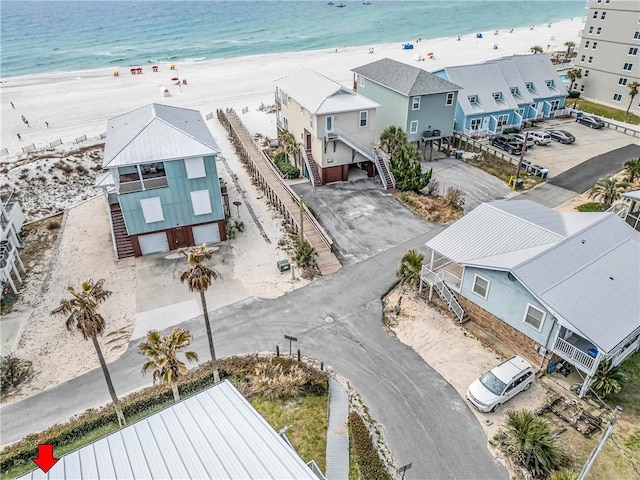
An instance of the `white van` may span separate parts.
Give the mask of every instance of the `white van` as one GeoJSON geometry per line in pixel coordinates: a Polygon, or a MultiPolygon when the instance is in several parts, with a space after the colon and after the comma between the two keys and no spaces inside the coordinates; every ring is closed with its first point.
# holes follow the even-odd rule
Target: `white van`
{"type": "Polygon", "coordinates": [[[529,131],[528,133],[528,137],[534,140],[535,144],[538,145],[546,145],[550,144],[551,140],[551,136],[547,133],[542,131],[529,131]]]}

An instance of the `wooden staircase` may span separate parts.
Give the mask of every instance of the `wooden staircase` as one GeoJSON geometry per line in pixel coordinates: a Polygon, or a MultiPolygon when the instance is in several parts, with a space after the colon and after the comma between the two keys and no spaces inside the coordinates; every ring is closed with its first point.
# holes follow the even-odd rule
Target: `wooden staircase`
{"type": "Polygon", "coordinates": [[[119,259],[135,256],[131,240],[127,232],[122,212],[119,204],[111,204],[111,218],[117,251],[117,255],[119,259]]]}
{"type": "Polygon", "coordinates": [[[317,165],[312,155],[312,153],[310,149],[306,149],[306,154],[308,159],[308,163],[314,180],[314,185],[321,185],[322,183],[320,175],[318,170],[317,165]]]}
{"type": "Polygon", "coordinates": [[[386,159],[382,157],[378,150],[374,150],[374,154],[377,158],[376,167],[378,167],[378,174],[385,179],[384,184],[387,190],[395,187],[395,183],[392,178],[388,170],[387,165],[386,159]]]}

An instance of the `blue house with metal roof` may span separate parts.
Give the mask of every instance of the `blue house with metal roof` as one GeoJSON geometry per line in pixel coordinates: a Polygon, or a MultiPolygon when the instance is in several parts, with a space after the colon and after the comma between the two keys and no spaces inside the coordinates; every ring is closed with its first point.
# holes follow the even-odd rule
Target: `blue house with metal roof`
{"type": "Polygon", "coordinates": [[[516,352],[541,367],[548,363],[561,360],[573,364],[586,378],[580,395],[585,394],[599,364],[608,359],[615,366],[640,348],[640,233],[613,213],[562,213],[527,200],[517,201],[498,201],[481,205],[428,242],[426,260],[421,273],[421,288],[427,287],[442,298],[461,321],[471,319],[516,352]]]}
{"type": "Polygon", "coordinates": [[[458,93],[455,115],[455,130],[470,136],[477,136],[500,133],[507,128],[521,128],[527,121],[557,116],[562,110],[568,93],[550,59],[544,53],[507,57],[478,64],[447,67],[432,73],[437,76],[460,85],[463,89],[458,93]]]}
{"type": "Polygon", "coordinates": [[[105,187],[110,208],[113,241],[118,258],[163,252],[204,243],[212,243],[226,239],[225,226],[225,207],[216,165],[216,156],[220,151],[199,111],[157,104],[150,104],[108,120],[103,162],[103,168],[109,171],[96,178],[96,186],[105,187]]]}

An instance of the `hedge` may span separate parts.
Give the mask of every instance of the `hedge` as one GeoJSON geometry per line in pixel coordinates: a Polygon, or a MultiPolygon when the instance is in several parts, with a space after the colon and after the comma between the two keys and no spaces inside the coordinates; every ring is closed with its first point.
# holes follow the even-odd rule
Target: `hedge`
{"type": "MultiPolygon", "coordinates": [[[[0,472],[5,473],[9,470],[32,463],[32,458],[38,457],[38,444],[52,444],[60,448],[99,428],[112,424],[117,428],[117,418],[112,403],[96,409],[90,409],[66,422],[55,425],[42,432],[29,435],[20,441],[5,448],[0,454],[0,472]]],[[[173,396],[171,388],[163,384],[145,388],[128,395],[121,400],[125,418],[130,419],[140,414],[173,403],[173,396]]],[[[233,384],[243,383],[248,375],[253,373],[256,363],[265,359],[254,355],[223,358],[217,362],[221,379],[229,379],[233,384]]],[[[304,387],[304,394],[323,393],[328,389],[328,380],[325,373],[316,370],[303,363],[287,357],[276,357],[271,359],[274,365],[281,365],[285,372],[296,365],[310,376],[304,387]]],[[[182,399],[201,391],[214,384],[210,361],[189,372],[177,385],[182,399]]]]}
{"type": "Polygon", "coordinates": [[[296,167],[292,165],[288,162],[286,154],[284,152],[280,152],[274,156],[273,162],[286,179],[292,179],[300,177],[300,170],[296,167]]]}
{"type": "Polygon", "coordinates": [[[378,452],[373,444],[368,430],[361,417],[355,412],[350,412],[348,419],[348,423],[350,434],[350,443],[355,452],[358,465],[363,479],[392,480],[391,476],[380,459],[378,452]]]}

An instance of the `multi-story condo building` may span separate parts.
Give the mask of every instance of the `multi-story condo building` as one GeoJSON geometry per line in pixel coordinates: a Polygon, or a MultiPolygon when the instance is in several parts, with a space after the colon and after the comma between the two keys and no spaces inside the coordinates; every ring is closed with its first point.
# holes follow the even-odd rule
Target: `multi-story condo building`
{"type": "Polygon", "coordinates": [[[588,10],[575,61],[576,68],[581,69],[582,77],[574,86],[574,90],[578,90],[583,98],[624,110],[628,107],[637,110],[640,96],[634,97],[632,106],[629,86],[630,82],[638,81],[640,69],[640,7],[637,0],[587,0],[588,10]]]}

